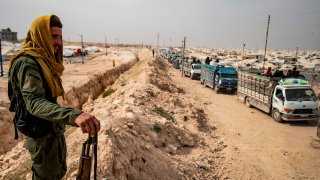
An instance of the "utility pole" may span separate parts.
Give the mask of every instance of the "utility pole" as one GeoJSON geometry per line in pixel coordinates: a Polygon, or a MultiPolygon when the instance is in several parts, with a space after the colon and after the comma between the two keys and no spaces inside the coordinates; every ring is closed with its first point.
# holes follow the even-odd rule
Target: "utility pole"
{"type": "Polygon", "coordinates": [[[265,50],[264,54],[263,65],[263,67],[264,71],[265,70],[265,66],[266,56],[267,45],[268,37],[269,30],[270,18],[271,18],[269,14],[268,18],[268,22],[266,34],[265,50]]]}
{"type": "Polygon", "coordinates": [[[119,39],[117,38],[115,39],[117,43],[118,55],[119,56],[120,55],[119,52],[119,39]]]}
{"type": "Polygon", "coordinates": [[[298,57],[298,51],[299,47],[296,47],[296,57],[295,55],[297,63],[299,66],[298,57]]]}
{"type": "Polygon", "coordinates": [[[81,38],[81,50],[82,48],[81,52],[82,60],[82,64],[84,64],[84,51],[83,40],[83,36],[84,35],[80,34],[81,38]]]}
{"type": "Polygon", "coordinates": [[[244,49],[246,45],[244,42],[243,45],[242,58],[244,55],[244,49]]]}
{"type": "Polygon", "coordinates": [[[119,47],[120,49],[119,38],[117,38],[118,44],[118,53],[120,56],[119,47]]]}
{"type": "Polygon", "coordinates": [[[157,33],[157,53],[159,49],[159,33],[157,33]]]}
{"type": "Polygon", "coordinates": [[[170,38],[170,49],[171,47],[171,36],[170,38]]]}
{"type": "Polygon", "coordinates": [[[184,65],[184,54],[186,41],[186,37],[185,35],[183,42],[182,55],[182,68],[181,66],[182,78],[184,74],[184,69],[183,71],[184,65]]]}
{"type": "Polygon", "coordinates": [[[0,40],[0,64],[1,68],[0,77],[3,77],[4,73],[3,75],[3,61],[2,54],[2,50],[1,37],[0,40]]]}
{"type": "Polygon", "coordinates": [[[106,53],[106,57],[107,55],[107,37],[105,37],[105,43],[106,53]]]}

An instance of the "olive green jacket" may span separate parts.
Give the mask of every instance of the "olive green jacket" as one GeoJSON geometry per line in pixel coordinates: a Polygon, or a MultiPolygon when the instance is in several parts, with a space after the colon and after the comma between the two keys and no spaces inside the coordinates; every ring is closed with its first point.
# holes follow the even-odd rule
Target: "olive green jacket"
{"type": "Polygon", "coordinates": [[[50,89],[46,88],[45,83],[45,79],[40,75],[41,70],[33,59],[24,56],[20,56],[19,58],[14,61],[10,69],[9,76],[13,88],[18,87],[21,91],[23,99],[26,105],[27,111],[34,116],[38,117],[45,120],[53,122],[53,131],[57,133],[64,131],[65,124],[74,126],[78,126],[75,123],[75,119],[82,111],[75,109],[67,107],[63,107],[56,103],[56,97],[52,97],[54,100],[54,102],[50,101],[46,98],[46,94],[51,94],[50,89]]]}

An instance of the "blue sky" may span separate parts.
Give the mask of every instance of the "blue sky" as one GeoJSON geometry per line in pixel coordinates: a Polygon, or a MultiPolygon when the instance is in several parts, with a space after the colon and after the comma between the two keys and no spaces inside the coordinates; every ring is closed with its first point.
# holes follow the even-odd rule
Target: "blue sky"
{"type": "Polygon", "coordinates": [[[264,48],[268,14],[272,15],[269,33],[268,48],[273,49],[303,49],[320,50],[320,0],[314,0],[160,0],[63,0],[1,0],[0,23],[0,29],[9,27],[14,31],[18,32],[18,38],[24,38],[31,23],[38,15],[53,14],[59,15],[64,25],[63,34],[65,40],[80,41],[80,34],[83,34],[84,40],[94,42],[103,42],[106,36],[108,41],[115,44],[117,37],[121,43],[132,43],[156,45],[158,32],[160,45],[170,45],[170,40],[173,46],[180,45],[183,37],[187,37],[187,46],[197,46],[213,48],[241,48],[244,42],[247,48],[264,48]]]}

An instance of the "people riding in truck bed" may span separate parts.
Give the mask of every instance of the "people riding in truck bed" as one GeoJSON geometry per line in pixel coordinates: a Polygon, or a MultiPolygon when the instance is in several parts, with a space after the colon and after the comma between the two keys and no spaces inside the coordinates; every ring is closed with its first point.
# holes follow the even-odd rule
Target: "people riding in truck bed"
{"type": "Polygon", "coordinates": [[[285,76],[282,70],[276,70],[273,75],[273,77],[285,77],[285,76]]]}
{"type": "Polygon", "coordinates": [[[272,76],[271,67],[268,67],[267,71],[265,72],[264,76],[269,77],[271,77],[272,76]]]}

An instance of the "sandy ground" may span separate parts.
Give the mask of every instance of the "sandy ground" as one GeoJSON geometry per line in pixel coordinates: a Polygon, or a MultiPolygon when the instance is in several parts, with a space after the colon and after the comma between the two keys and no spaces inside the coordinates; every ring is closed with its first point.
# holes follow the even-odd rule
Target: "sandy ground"
{"type": "MultiPolygon", "coordinates": [[[[139,55],[141,60],[127,72],[123,74],[111,87],[118,90],[108,98],[99,97],[95,100],[90,100],[83,106],[85,111],[90,112],[97,116],[102,122],[102,130],[99,134],[99,177],[111,179],[250,179],[320,179],[320,149],[311,148],[310,144],[315,137],[316,131],[315,125],[311,123],[277,123],[267,114],[254,108],[249,108],[237,99],[237,95],[217,94],[211,89],[202,85],[198,81],[183,77],[180,71],[173,68],[162,59],[160,65],[155,63],[149,50],[142,50],[139,55]],[[163,107],[168,113],[173,115],[175,122],[171,122],[153,112],[155,107],[163,107]],[[161,133],[156,133],[154,127],[158,122],[161,129],[161,133]],[[167,71],[162,70],[163,65],[168,67],[167,71]]],[[[87,80],[97,76],[105,70],[112,67],[112,58],[119,62],[125,62],[131,59],[135,52],[125,51],[118,56],[115,51],[108,59],[102,54],[86,62],[86,66],[77,63],[73,64],[66,64],[66,70],[63,78],[66,91],[84,85],[87,80]]],[[[17,177],[30,179],[30,161],[27,153],[20,142],[13,150],[4,155],[0,156],[0,178],[17,177]],[[17,175],[11,176],[12,172],[17,172],[17,175]],[[17,168],[19,172],[13,170],[17,168]]],[[[79,129],[70,128],[66,133],[69,151],[68,156],[68,171],[65,179],[74,179],[81,146],[81,134],[79,129]]],[[[3,94],[4,87],[1,91],[1,99],[3,94]]],[[[2,84],[4,78],[0,78],[2,84]]]]}

